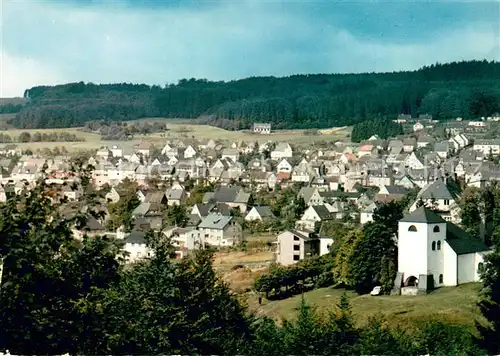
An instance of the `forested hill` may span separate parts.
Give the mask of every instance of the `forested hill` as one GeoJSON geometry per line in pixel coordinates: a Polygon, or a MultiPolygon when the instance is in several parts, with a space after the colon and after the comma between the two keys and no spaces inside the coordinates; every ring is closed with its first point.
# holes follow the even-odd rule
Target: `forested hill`
{"type": "Polygon", "coordinates": [[[55,86],[38,86],[25,91],[25,97],[30,99],[11,123],[21,128],[43,128],[81,126],[87,121],[98,120],[129,120],[144,117],[203,118],[218,126],[230,129],[249,128],[252,122],[272,122],[274,128],[320,128],[349,125],[376,117],[394,118],[399,113],[410,114],[429,113],[439,120],[460,116],[467,118],[489,115],[500,110],[500,62],[471,61],[434,65],[414,71],[389,73],[296,75],[282,78],[270,77],[255,77],[227,82],[213,82],[205,80],[183,79],[176,84],[163,87],[146,85],[118,84],[95,85],[81,82],[55,86]]]}

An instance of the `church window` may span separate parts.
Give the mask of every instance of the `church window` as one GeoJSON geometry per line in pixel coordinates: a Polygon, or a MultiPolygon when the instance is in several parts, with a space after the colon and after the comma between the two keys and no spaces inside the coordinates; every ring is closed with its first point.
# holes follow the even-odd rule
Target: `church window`
{"type": "Polygon", "coordinates": [[[433,232],[436,233],[440,232],[440,229],[438,225],[436,225],[435,227],[434,225],[433,232]]]}
{"type": "Polygon", "coordinates": [[[437,241],[437,250],[441,250],[441,241],[437,241]]]}
{"type": "Polygon", "coordinates": [[[444,205],[450,205],[450,201],[447,199],[444,200],[444,205]]]}
{"type": "Polygon", "coordinates": [[[417,232],[417,229],[415,225],[411,225],[408,229],[408,231],[415,232],[417,232]]]}
{"type": "Polygon", "coordinates": [[[439,284],[443,284],[443,274],[440,274],[439,277],[439,284]]]}
{"type": "Polygon", "coordinates": [[[432,250],[434,251],[436,248],[436,243],[434,240],[432,243],[432,250]]]}

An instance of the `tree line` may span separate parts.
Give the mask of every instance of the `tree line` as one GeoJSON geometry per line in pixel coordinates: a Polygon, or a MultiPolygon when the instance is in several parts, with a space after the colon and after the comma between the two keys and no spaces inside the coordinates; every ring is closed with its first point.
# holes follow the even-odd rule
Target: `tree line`
{"type": "Polygon", "coordinates": [[[275,298],[283,298],[295,294],[300,293],[310,288],[307,284],[316,287],[325,287],[333,284],[333,275],[332,270],[333,266],[333,262],[330,255],[301,260],[296,264],[292,266],[271,266],[269,274],[265,274],[257,278],[254,282],[253,287],[255,291],[265,294],[266,298],[269,298],[269,294],[273,292],[275,298]]]}
{"type": "Polygon", "coordinates": [[[27,90],[24,95],[30,100],[10,123],[20,128],[45,128],[82,126],[88,121],[100,120],[111,121],[124,121],[147,117],[157,117],[199,119],[206,123],[233,130],[248,128],[255,122],[271,122],[276,129],[301,129],[351,125],[363,121],[380,117],[390,119],[401,113],[415,115],[427,112],[437,119],[448,119],[457,117],[472,118],[487,116],[500,109],[498,98],[500,91],[500,64],[496,62],[478,61],[469,61],[427,66],[415,71],[384,73],[295,75],[287,77],[254,77],[226,82],[216,82],[203,79],[182,79],[176,84],[170,84],[163,87],[131,84],[97,84],[80,82],[54,86],[39,86],[27,90]]]}
{"type": "Polygon", "coordinates": [[[166,123],[156,122],[151,123],[147,122],[129,123],[117,121],[111,122],[109,121],[99,120],[97,121],[91,121],[86,123],[82,129],[83,131],[100,134],[103,140],[125,140],[132,139],[134,135],[138,134],[145,135],[152,133],[168,131],[166,123]]]}
{"type": "Polygon", "coordinates": [[[60,132],[44,133],[36,132],[32,133],[24,131],[26,132],[21,132],[17,138],[12,136],[12,135],[0,133],[0,143],[5,143],[20,142],[24,143],[33,142],[75,142],[84,141],[84,139],[74,134],[66,132],[60,132]]]}
{"type": "Polygon", "coordinates": [[[395,123],[390,120],[379,118],[374,119],[361,122],[354,125],[351,135],[351,140],[354,142],[360,142],[367,139],[373,135],[378,135],[382,139],[386,139],[392,137],[396,137],[404,133],[402,125],[395,123]]]}
{"type": "Polygon", "coordinates": [[[23,106],[22,104],[18,104],[8,103],[9,104],[0,105],[0,114],[12,114],[20,112],[22,110],[23,106]]]}

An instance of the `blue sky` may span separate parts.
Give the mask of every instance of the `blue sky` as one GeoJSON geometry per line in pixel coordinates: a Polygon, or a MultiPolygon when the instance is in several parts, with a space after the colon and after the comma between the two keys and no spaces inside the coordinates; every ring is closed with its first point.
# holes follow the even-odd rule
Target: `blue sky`
{"type": "Polygon", "coordinates": [[[187,77],[227,80],[250,76],[271,75],[281,76],[298,73],[366,72],[415,69],[427,64],[466,59],[500,59],[500,5],[499,1],[479,2],[440,1],[436,2],[384,1],[280,1],[276,0],[152,1],[97,1],[87,0],[27,1],[1,0],[1,38],[0,97],[21,96],[24,89],[35,85],[52,84],[84,80],[98,83],[117,82],[137,82],[163,85],[187,77]]]}

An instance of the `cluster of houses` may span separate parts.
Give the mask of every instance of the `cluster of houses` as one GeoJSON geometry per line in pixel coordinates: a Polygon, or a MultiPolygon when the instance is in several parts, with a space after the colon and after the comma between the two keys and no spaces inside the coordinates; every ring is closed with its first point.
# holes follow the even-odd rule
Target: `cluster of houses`
{"type": "MultiPolygon", "coordinates": [[[[382,139],[375,135],[357,145],[335,141],[324,147],[295,147],[285,142],[246,143],[211,140],[202,142],[192,139],[167,141],[160,151],[154,152],[150,143],[144,142],[129,152],[117,146],[100,148],[87,162],[94,167],[92,177],[95,187],[110,187],[104,203],[116,203],[122,198],[115,187],[126,178],[137,182],[140,187],[136,193],[141,204],[132,212],[134,227],[128,232],[122,227],[115,231],[107,231],[105,219],[90,218],[85,227],[75,231],[75,237],[80,238],[85,234],[111,234],[124,241],[131,262],[152,254],[145,242],[145,233],[151,229],[160,230],[173,241],[179,258],[200,246],[208,245],[221,247],[238,245],[244,238],[244,230],[235,215],[243,216],[246,221],[261,221],[279,218],[274,216],[271,207],[253,205],[252,194],[300,184],[297,198],[303,199],[307,207],[293,228],[277,235],[275,254],[276,262],[288,266],[310,256],[328,253],[335,237],[321,236],[319,227],[326,222],[337,221],[350,217],[364,224],[372,220],[375,209],[382,203],[403,199],[410,191],[419,191],[410,209],[410,216],[400,222],[400,241],[408,241],[399,248],[400,258],[404,259],[427,246],[430,250],[420,257],[429,264],[400,267],[402,284],[421,283],[428,287],[430,274],[434,285],[454,285],[460,282],[478,280],[477,272],[471,272],[481,261],[484,244],[469,248],[453,239],[465,236],[460,227],[460,209],[457,203],[464,184],[481,187],[500,176],[500,167],[489,159],[500,153],[499,140],[475,139],[464,131],[448,131],[447,138],[435,136],[427,129],[435,123],[429,118],[421,118],[414,124],[413,134],[391,139],[382,139]],[[210,182],[217,188],[204,194],[202,203],[187,207],[190,219],[184,227],[164,226],[162,219],[166,207],[184,205],[191,192],[185,187],[210,182]],[[153,176],[169,183],[168,189],[158,192],[147,188],[153,176]],[[429,246],[414,245],[410,235],[429,242],[429,246]],[[432,214],[422,208],[422,204],[432,208],[432,214]],[[459,268],[456,274],[448,272],[448,268],[459,268]],[[461,267],[465,258],[468,267],[461,267]],[[463,185],[455,184],[460,179],[463,185]],[[415,278],[409,281],[408,274],[415,278]]],[[[46,158],[22,155],[16,165],[10,169],[12,156],[20,153],[11,147],[0,148],[2,173],[0,202],[32,185],[44,170],[51,173],[47,179],[61,187],[61,193],[70,201],[78,201],[81,191],[66,183],[74,179],[69,172],[70,163],[67,157],[46,158]]],[[[259,128],[266,134],[267,125],[259,128]]]]}

